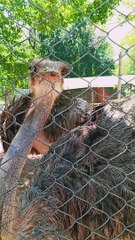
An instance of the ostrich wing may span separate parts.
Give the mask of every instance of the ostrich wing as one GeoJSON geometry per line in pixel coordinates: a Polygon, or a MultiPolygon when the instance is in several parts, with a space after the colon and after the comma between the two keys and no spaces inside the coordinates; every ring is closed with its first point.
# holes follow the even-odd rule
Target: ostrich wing
{"type": "MultiPolygon", "coordinates": [[[[87,121],[89,111],[92,111],[92,107],[84,100],[80,98],[72,99],[71,98],[71,94],[66,92],[65,94],[65,92],[59,97],[61,98],[57,99],[49,117],[46,126],[44,126],[44,131],[50,143],[52,143],[57,140],[61,137],[63,136],[72,129],[82,124],[87,121]]],[[[23,96],[21,97],[17,100],[12,102],[12,104],[8,107],[4,109],[1,115],[0,122],[1,139],[5,153],[24,120],[25,115],[27,112],[30,106],[31,102],[31,96],[30,94],[27,96],[23,96]]]]}
{"type": "Polygon", "coordinates": [[[0,126],[1,138],[3,146],[5,152],[7,151],[14,137],[18,131],[20,127],[23,122],[25,115],[25,114],[28,110],[30,105],[30,96],[22,96],[17,100],[15,101],[13,100],[10,106],[6,107],[2,112],[0,118],[0,126]]]}

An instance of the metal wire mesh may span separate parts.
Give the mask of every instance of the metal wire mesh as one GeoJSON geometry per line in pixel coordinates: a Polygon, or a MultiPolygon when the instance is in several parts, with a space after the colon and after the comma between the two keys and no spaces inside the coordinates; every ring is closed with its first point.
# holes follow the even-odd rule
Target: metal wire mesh
{"type": "Polygon", "coordinates": [[[0,98],[1,113],[0,120],[1,141],[0,192],[0,239],[5,240],[39,240],[43,239],[50,240],[100,240],[104,239],[115,240],[130,240],[135,239],[135,115],[135,105],[134,86],[135,80],[134,55],[134,5],[132,1],[93,1],[55,0],[51,1],[23,0],[12,1],[5,0],[0,3],[1,14],[0,47],[1,51],[0,98]]]}

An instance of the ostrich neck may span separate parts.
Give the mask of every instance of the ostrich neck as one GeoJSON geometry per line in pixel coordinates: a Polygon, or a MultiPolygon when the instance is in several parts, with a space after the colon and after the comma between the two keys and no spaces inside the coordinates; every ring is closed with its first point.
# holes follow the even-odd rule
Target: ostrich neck
{"type": "Polygon", "coordinates": [[[4,240],[16,240],[19,238],[12,233],[16,232],[16,225],[18,224],[17,220],[19,215],[18,214],[18,205],[17,198],[18,190],[17,185],[18,187],[18,182],[17,182],[20,178],[20,176],[27,160],[27,156],[30,150],[33,141],[36,137],[40,129],[43,128],[50,113],[54,103],[56,99],[59,95],[60,89],[59,82],[56,90],[55,91],[50,82],[46,88],[41,85],[41,92],[39,88],[41,95],[35,94],[34,96],[33,107],[29,111],[25,119],[23,124],[20,128],[18,132],[4,157],[0,169],[0,225],[4,224],[4,230],[1,229],[1,238],[4,240]]]}
{"type": "Polygon", "coordinates": [[[35,100],[33,109],[31,109],[23,124],[15,137],[12,142],[12,143],[4,157],[1,164],[0,171],[0,187],[1,193],[0,195],[3,194],[11,189],[17,185],[16,182],[19,178],[26,161],[27,161],[27,154],[29,153],[31,146],[33,140],[35,139],[39,129],[43,128],[44,125],[50,113],[53,106],[54,102],[58,96],[58,93],[54,90],[52,90],[51,84],[50,87],[50,92],[47,88],[49,94],[45,94],[41,99],[35,100]]]}

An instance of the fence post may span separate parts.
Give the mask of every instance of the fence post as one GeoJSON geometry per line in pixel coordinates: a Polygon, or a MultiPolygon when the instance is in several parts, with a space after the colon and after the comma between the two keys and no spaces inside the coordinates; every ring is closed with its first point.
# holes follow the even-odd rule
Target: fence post
{"type": "Polygon", "coordinates": [[[119,75],[118,80],[117,93],[118,91],[117,97],[119,101],[121,98],[121,83],[122,69],[122,51],[120,51],[119,56],[119,70],[118,77],[119,75]]]}

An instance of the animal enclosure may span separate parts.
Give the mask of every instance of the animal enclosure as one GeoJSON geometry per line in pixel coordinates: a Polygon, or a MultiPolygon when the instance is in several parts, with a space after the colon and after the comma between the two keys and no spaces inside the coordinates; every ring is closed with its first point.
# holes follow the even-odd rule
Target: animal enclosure
{"type": "Polygon", "coordinates": [[[0,136],[1,140],[0,165],[0,240],[135,240],[135,93],[135,70],[134,59],[135,55],[134,42],[134,2],[126,0],[121,1],[115,0],[110,1],[98,0],[91,1],[61,0],[44,1],[32,0],[6,0],[0,3],[1,14],[0,19],[1,25],[0,34],[1,38],[0,47],[0,107],[0,136]]]}

